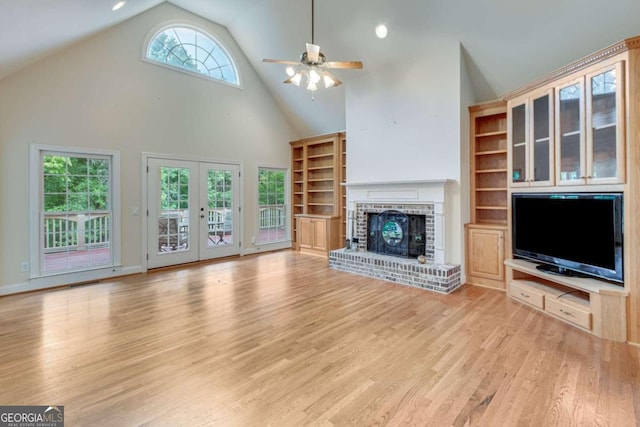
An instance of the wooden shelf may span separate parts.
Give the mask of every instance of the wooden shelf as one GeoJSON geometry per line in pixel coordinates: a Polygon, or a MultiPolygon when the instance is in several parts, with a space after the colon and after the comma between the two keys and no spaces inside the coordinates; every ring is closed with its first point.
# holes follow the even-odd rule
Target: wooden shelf
{"type": "Polygon", "coordinates": [[[306,181],[311,182],[332,182],[335,180],[332,178],[324,178],[322,179],[309,179],[306,181]]]}
{"type": "Polygon", "coordinates": [[[334,190],[332,189],[323,189],[321,190],[309,190],[306,192],[311,193],[333,193],[334,190]]]}
{"type": "Polygon", "coordinates": [[[478,192],[494,192],[507,191],[507,188],[505,187],[498,187],[494,188],[476,188],[475,191],[478,192]]]}
{"type": "Polygon", "coordinates": [[[313,159],[324,158],[333,157],[333,153],[327,153],[323,154],[311,155],[307,156],[307,159],[313,159]]]}
{"type": "Polygon", "coordinates": [[[476,170],[475,172],[476,174],[489,173],[502,173],[502,172],[506,173],[507,171],[506,167],[505,169],[499,168],[501,169],[492,169],[476,170]]]}
{"type": "Polygon", "coordinates": [[[329,170],[334,168],[334,166],[332,165],[330,166],[323,166],[313,167],[309,167],[306,169],[310,171],[313,170],[329,170]]]}
{"type": "Polygon", "coordinates": [[[507,222],[506,220],[492,219],[483,219],[478,221],[474,224],[479,225],[502,226],[507,226],[507,222]]]}
{"type": "Polygon", "coordinates": [[[508,209],[507,206],[476,206],[475,209],[486,210],[504,210],[506,211],[508,209]]]}
{"type": "Polygon", "coordinates": [[[476,152],[475,155],[478,156],[495,155],[502,154],[506,154],[507,152],[506,148],[505,150],[496,150],[488,151],[476,152]]]}
{"type": "Polygon", "coordinates": [[[479,133],[475,135],[475,138],[481,138],[495,136],[505,136],[507,135],[507,131],[505,130],[499,130],[501,131],[487,132],[483,133],[479,133]]]}
{"type": "Polygon", "coordinates": [[[589,278],[578,278],[552,274],[541,271],[536,268],[539,264],[521,259],[506,259],[505,265],[526,273],[579,290],[590,293],[595,293],[607,295],[624,296],[628,296],[628,291],[622,286],[611,284],[601,280],[589,278]]]}

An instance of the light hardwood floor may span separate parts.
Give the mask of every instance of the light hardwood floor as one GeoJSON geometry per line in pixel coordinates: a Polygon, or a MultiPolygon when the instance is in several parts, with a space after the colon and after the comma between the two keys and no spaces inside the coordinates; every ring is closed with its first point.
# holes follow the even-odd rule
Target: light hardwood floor
{"type": "Polygon", "coordinates": [[[589,425],[640,426],[640,350],[629,345],[598,339],[508,299],[504,293],[468,285],[448,296],[327,269],[327,259],[286,251],[128,277],[103,283],[0,298],[0,404],[64,404],[67,426],[248,426],[355,425],[496,426],[589,425]]]}

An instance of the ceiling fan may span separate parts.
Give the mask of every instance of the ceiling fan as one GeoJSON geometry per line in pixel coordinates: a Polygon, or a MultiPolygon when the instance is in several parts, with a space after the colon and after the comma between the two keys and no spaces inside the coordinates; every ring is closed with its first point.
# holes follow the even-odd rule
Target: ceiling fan
{"type": "Polygon", "coordinates": [[[307,90],[314,91],[318,89],[318,83],[322,82],[326,88],[338,86],[343,83],[327,70],[330,69],[362,69],[364,64],[360,61],[340,61],[332,62],[326,60],[326,56],[320,51],[320,47],[314,43],[314,0],[311,0],[311,43],[306,43],[306,51],[301,54],[299,61],[280,60],[272,59],[263,59],[262,62],[283,64],[288,65],[286,72],[289,77],[283,83],[291,83],[297,86],[301,86],[304,78],[307,90]]]}

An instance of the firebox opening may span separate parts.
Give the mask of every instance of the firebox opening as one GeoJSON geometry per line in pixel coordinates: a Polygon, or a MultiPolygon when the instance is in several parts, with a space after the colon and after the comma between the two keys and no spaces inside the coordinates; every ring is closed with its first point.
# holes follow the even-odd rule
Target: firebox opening
{"type": "Polygon", "coordinates": [[[405,214],[399,211],[393,210],[387,210],[381,213],[367,213],[367,251],[383,254],[409,258],[416,258],[417,256],[425,254],[426,236],[426,224],[424,215],[405,214]]]}

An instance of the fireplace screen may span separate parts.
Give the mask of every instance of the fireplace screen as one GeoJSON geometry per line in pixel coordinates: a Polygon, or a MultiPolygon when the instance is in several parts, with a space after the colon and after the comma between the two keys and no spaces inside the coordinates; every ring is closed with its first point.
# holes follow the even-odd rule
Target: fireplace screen
{"type": "Polygon", "coordinates": [[[407,215],[401,212],[393,210],[389,210],[381,213],[367,213],[368,232],[367,241],[367,250],[371,252],[404,257],[416,257],[425,253],[425,240],[426,234],[425,219],[425,215],[407,215]]]}

